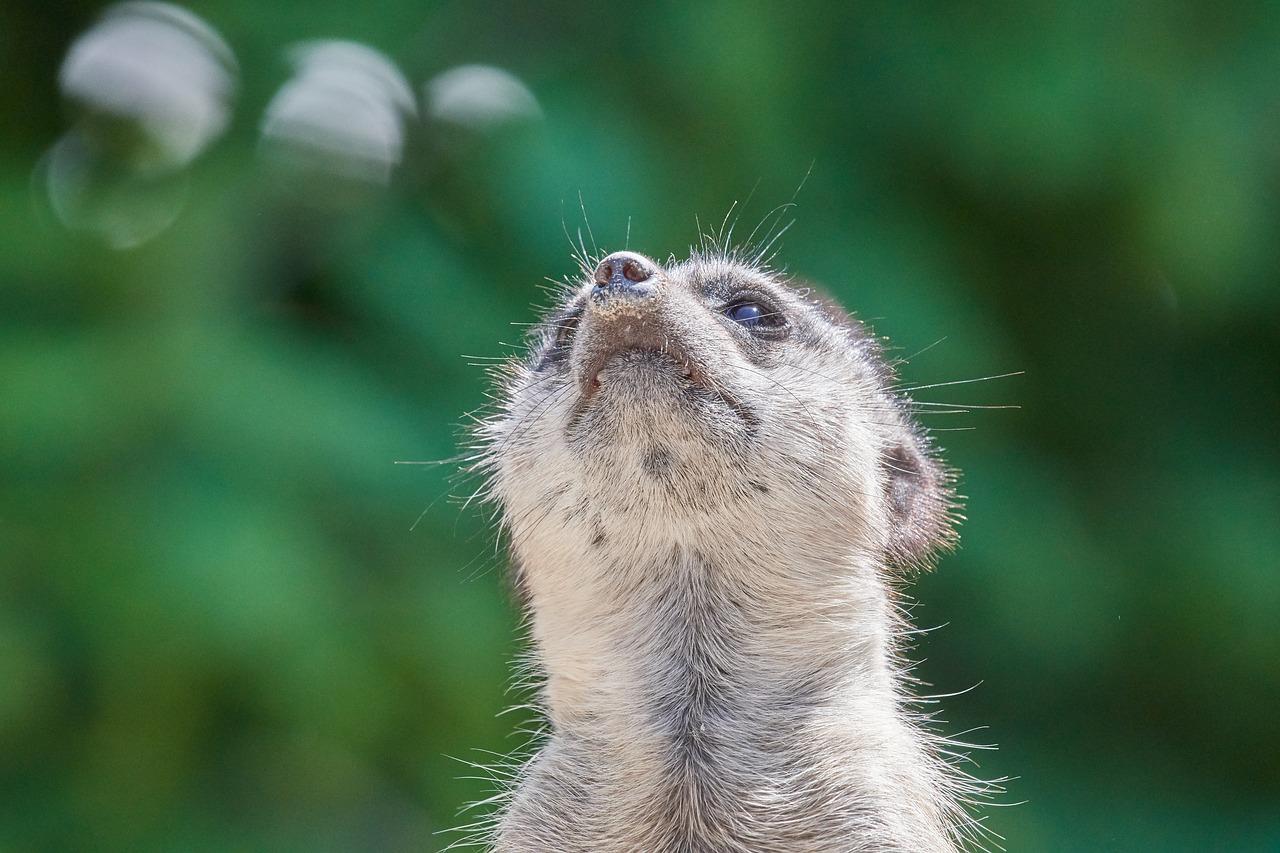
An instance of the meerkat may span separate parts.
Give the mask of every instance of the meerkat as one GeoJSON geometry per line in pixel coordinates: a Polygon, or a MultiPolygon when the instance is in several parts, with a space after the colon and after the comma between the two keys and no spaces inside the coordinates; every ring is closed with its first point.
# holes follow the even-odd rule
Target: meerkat
{"type": "Polygon", "coordinates": [[[481,466],[509,541],[515,588],[527,612],[530,646],[548,731],[536,754],[516,772],[487,844],[496,853],[837,853],[841,851],[957,851],[984,831],[965,806],[985,789],[944,759],[954,745],[930,732],[908,689],[903,646],[909,627],[899,587],[954,540],[952,474],[941,464],[873,335],[841,310],[791,285],[756,256],[708,245],[681,263],[622,250],[583,266],[582,278],[534,333],[529,356],[506,371],[495,414],[481,425],[481,466]]]}

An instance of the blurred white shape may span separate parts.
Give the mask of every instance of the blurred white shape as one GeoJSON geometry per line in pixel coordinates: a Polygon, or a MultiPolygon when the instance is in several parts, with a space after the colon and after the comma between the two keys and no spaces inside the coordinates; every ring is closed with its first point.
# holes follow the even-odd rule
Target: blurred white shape
{"type": "Polygon", "coordinates": [[[383,54],[363,44],[346,41],[324,41],[299,44],[289,51],[295,74],[277,93],[266,109],[261,130],[268,153],[295,169],[320,171],[359,181],[386,184],[403,157],[407,118],[417,117],[416,105],[409,84],[395,64],[383,54]]]}
{"type": "Polygon", "coordinates": [[[155,173],[185,166],[226,129],[236,86],[236,64],[231,50],[215,31],[192,13],[173,5],[159,2],[128,2],[111,7],[98,22],[72,44],[60,70],[59,82],[65,96],[89,111],[136,123],[144,139],[131,154],[133,168],[155,173]]]}
{"type": "Polygon", "coordinates": [[[183,170],[228,127],[237,81],[235,57],[223,39],[200,18],[177,6],[160,2],[128,2],[114,5],[71,45],[59,71],[59,85],[72,110],[73,126],[51,147],[37,168],[36,179],[44,185],[52,211],[67,228],[93,233],[116,249],[134,248],[160,233],[177,218],[185,202],[188,182],[183,170]]]}
{"type": "Polygon", "coordinates": [[[498,67],[476,64],[455,67],[440,73],[426,84],[426,98],[432,119],[480,130],[485,130],[507,122],[539,118],[543,115],[539,103],[527,86],[511,73],[498,67]]]}

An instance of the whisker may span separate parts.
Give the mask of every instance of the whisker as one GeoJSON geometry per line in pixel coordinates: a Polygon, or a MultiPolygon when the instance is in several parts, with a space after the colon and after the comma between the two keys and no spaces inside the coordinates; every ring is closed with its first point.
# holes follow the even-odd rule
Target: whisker
{"type": "Polygon", "coordinates": [[[946,335],[932,343],[919,350],[911,355],[898,360],[901,363],[906,363],[939,345],[948,339],[946,335]]]}
{"type": "Polygon", "coordinates": [[[593,234],[585,207],[585,202],[583,194],[580,190],[578,196],[580,204],[580,208],[582,213],[584,225],[591,240],[593,253],[599,255],[599,249],[593,234]]]}
{"type": "Polygon", "coordinates": [[[942,407],[959,407],[965,411],[972,410],[989,410],[1012,409],[1022,409],[1020,405],[1013,404],[997,405],[958,404],[912,400],[908,405],[915,406],[942,407]]]}
{"type": "Polygon", "coordinates": [[[907,393],[934,388],[973,383],[1013,377],[1023,375],[1026,371],[1015,371],[1007,373],[975,378],[907,387],[899,387],[894,390],[907,393]]]}

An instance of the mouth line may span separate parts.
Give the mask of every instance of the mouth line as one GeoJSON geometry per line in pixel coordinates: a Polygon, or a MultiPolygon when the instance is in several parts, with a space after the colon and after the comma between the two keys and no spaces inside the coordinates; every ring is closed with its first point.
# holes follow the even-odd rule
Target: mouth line
{"type": "Polygon", "coordinates": [[[661,348],[637,346],[628,347],[624,346],[601,353],[591,363],[583,376],[582,389],[583,397],[588,399],[602,388],[602,375],[611,362],[632,353],[666,356],[681,375],[695,386],[711,391],[717,390],[707,379],[704,373],[682,349],[669,344],[661,348]]]}
{"type": "Polygon", "coordinates": [[[743,403],[719,384],[709,379],[706,373],[683,349],[669,343],[661,348],[638,346],[623,346],[603,353],[594,360],[583,375],[576,411],[572,419],[576,422],[591,404],[595,396],[608,381],[607,377],[602,382],[601,375],[613,360],[631,353],[648,354],[666,356],[689,386],[683,390],[690,391],[700,390],[719,400],[728,408],[749,428],[753,429],[759,425],[759,418],[743,403]]]}

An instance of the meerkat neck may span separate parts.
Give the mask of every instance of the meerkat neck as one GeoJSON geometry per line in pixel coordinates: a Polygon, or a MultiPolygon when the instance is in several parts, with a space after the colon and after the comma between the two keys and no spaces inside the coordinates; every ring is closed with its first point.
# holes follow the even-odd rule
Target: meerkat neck
{"type": "MultiPolygon", "coordinates": [[[[534,621],[535,646],[547,676],[548,709],[554,723],[568,725],[578,718],[597,719],[610,710],[631,715],[639,708],[654,706],[654,713],[670,707],[715,703],[720,697],[755,698],[772,691],[817,705],[840,695],[845,686],[894,700],[891,649],[894,621],[884,587],[869,573],[827,572],[831,581],[800,596],[759,589],[761,572],[714,562],[696,551],[674,546],[666,558],[619,574],[616,562],[598,571],[575,569],[576,581],[540,599],[534,621]]],[[[726,714],[766,711],[772,706],[742,700],[721,710],[726,714]]],[[[769,574],[806,578],[821,572],[782,569],[769,574]]]]}
{"type": "MultiPolygon", "coordinates": [[[[872,567],[793,566],[767,575],[803,580],[784,595],[748,584],[766,575],[757,568],[720,564],[697,552],[676,548],[662,561],[620,573],[616,564],[598,571],[574,570],[577,582],[544,596],[536,608],[533,639],[547,678],[546,695],[552,734],[547,751],[530,772],[550,783],[573,786],[583,807],[565,824],[579,827],[583,839],[627,838],[615,849],[690,850],[842,850],[850,838],[884,837],[872,850],[952,850],[942,819],[935,761],[919,746],[920,734],[904,722],[893,654],[896,618],[883,584],[872,567]],[[808,846],[781,828],[803,819],[808,846]],[[892,846],[902,838],[913,839],[908,848],[892,846]]],[[[584,842],[584,849],[614,850],[584,842]]]]}

